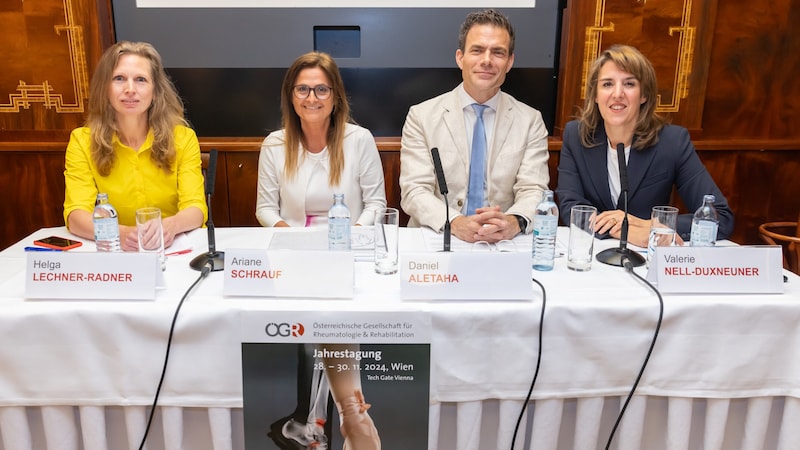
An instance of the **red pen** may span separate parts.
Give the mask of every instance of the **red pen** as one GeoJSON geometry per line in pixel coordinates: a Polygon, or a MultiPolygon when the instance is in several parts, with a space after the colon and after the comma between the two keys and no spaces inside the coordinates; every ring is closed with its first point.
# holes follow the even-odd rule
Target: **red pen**
{"type": "Polygon", "coordinates": [[[191,249],[184,249],[182,250],[181,250],[169,253],[166,253],[166,256],[175,256],[190,253],[191,251],[191,249]]]}

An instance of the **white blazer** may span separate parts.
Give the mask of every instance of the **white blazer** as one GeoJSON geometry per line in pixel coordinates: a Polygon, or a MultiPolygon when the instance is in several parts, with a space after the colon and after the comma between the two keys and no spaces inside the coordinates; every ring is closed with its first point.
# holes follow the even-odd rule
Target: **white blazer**
{"type": "MultiPolygon", "coordinates": [[[[386,207],[386,198],[382,165],[374,138],[367,129],[353,124],[347,124],[343,143],[344,157],[344,167],[339,186],[332,188],[337,193],[343,193],[345,202],[351,211],[351,224],[373,225],[375,212],[386,207]]],[[[304,227],[306,220],[305,201],[307,194],[309,173],[299,171],[292,180],[287,180],[284,175],[285,159],[284,129],[272,133],[264,139],[260,153],[257,192],[256,216],[261,226],[272,227],[281,220],[294,227],[304,227]]],[[[325,161],[325,168],[330,170],[329,163],[325,161]]],[[[299,153],[300,159],[304,155],[299,153]]]]}

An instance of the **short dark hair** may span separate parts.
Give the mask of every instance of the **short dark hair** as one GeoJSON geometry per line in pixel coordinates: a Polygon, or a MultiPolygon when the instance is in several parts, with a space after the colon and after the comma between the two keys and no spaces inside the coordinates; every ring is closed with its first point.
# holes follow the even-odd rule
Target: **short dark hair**
{"type": "Polygon", "coordinates": [[[505,29],[508,33],[510,38],[509,43],[509,55],[513,55],[515,43],[515,35],[513,27],[507,17],[494,9],[485,9],[487,10],[473,12],[468,14],[460,29],[459,36],[459,49],[463,52],[465,51],[466,37],[471,28],[476,25],[490,25],[505,29]]]}

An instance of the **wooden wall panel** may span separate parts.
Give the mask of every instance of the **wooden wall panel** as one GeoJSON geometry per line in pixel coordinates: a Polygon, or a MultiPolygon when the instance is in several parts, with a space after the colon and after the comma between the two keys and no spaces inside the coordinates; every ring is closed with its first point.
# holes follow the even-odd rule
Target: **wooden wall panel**
{"type": "Polygon", "coordinates": [[[710,43],[714,25],[716,0],[701,1],[683,0],[645,1],[615,0],[577,0],[569,2],[564,14],[557,108],[554,135],[560,136],[565,124],[574,117],[578,108],[582,107],[589,68],[600,52],[613,44],[621,43],[632,45],[640,49],[654,65],[658,79],[657,111],[691,130],[693,135],[700,134],[707,75],[710,43]]]}
{"type": "Polygon", "coordinates": [[[0,189],[4,214],[3,218],[0,222],[0,248],[5,248],[40,228],[47,227],[64,226],[63,208],[65,184],[63,175],[64,167],[64,153],[56,151],[0,151],[0,189]]]}
{"type": "MultiPolygon", "coordinates": [[[[796,220],[800,207],[800,148],[758,151],[745,149],[712,147],[705,146],[698,149],[699,156],[727,198],[736,216],[736,224],[732,240],[744,244],[760,244],[756,229],[762,222],[796,220]]],[[[0,142],[0,192],[10,192],[15,194],[4,196],[4,210],[14,212],[14,220],[0,221],[0,248],[5,248],[40,227],[63,226],[64,164],[63,144],[26,144],[15,147],[0,142]]],[[[258,152],[260,138],[242,138],[235,140],[201,139],[201,147],[205,153],[215,147],[219,152],[217,176],[212,204],[213,219],[216,226],[259,226],[255,216],[258,152]]],[[[400,207],[399,173],[400,169],[399,140],[381,139],[379,145],[386,183],[387,201],[390,207],[400,207]]],[[[551,189],[558,185],[557,171],[560,141],[553,139],[550,143],[549,173],[551,189]]],[[[676,198],[674,202],[682,211],[690,212],[689,208],[676,198]]]]}
{"type": "Polygon", "coordinates": [[[735,171],[736,183],[734,192],[736,203],[736,238],[738,242],[761,243],[758,237],[757,227],[760,223],[775,221],[796,221],[800,212],[800,154],[800,150],[793,151],[778,151],[744,152],[738,154],[735,171]]]}
{"type": "Polygon", "coordinates": [[[233,226],[260,226],[255,216],[256,192],[258,173],[258,160],[259,154],[258,149],[250,152],[232,152],[226,155],[227,165],[228,195],[228,202],[230,206],[230,221],[233,226]]]}
{"type": "Polygon", "coordinates": [[[90,74],[101,54],[113,41],[113,32],[110,26],[110,0],[38,0],[34,1],[6,0],[0,10],[0,23],[4,24],[0,36],[0,59],[4,64],[0,76],[0,141],[52,140],[63,141],[71,130],[84,122],[90,74]]]}
{"type": "Polygon", "coordinates": [[[713,38],[714,45],[710,60],[708,87],[703,118],[704,137],[724,139],[787,139],[800,140],[800,84],[797,80],[797,72],[800,67],[800,34],[796,30],[800,22],[800,2],[793,0],[779,0],[764,2],[756,2],[745,0],[725,0],[718,5],[717,25],[713,38]]]}
{"type": "Polygon", "coordinates": [[[384,179],[387,203],[388,207],[397,208],[400,212],[400,222],[401,226],[406,226],[409,219],[408,215],[403,211],[400,205],[401,193],[399,182],[400,172],[400,142],[399,138],[376,138],[376,142],[378,146],[384,171],[384,179]]]}
{"type": "Polygon", "coordinates": [[[410,217],[404,212],[400,206],[401,193],[399,184],[400,168],[400,154],[399,149],[390,151],[382,151],[380,155],[384,171],[384,179],[387,203],[387,207],[397,208],[400,212],[400,222],[401,226],[406,226],[410,217]]]}

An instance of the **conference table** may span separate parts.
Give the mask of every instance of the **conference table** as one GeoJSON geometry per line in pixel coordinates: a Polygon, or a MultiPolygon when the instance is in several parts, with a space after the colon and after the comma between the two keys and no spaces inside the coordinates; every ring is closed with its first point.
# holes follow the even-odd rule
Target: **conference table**
{"type": "MultiPolygon", "coordinates": [[[[565,257],[559,256],[552,271],[531,273],[546,289],[546,302],[540,287],[532,282],[530,300],[408,301],[401,298],[400,275],[377,275],[370,262],[356,262],[353,299],[237,297],[223,295],[223,272],[213,272],[191,291],[180,312],[155,422],[148,439],[148,449],[227,450],[244,449],[240,322],[243,315],[253,311],[329,311],[414,312],[431,315],[431,369],[428,449],[435,450],[510,449],[515,425],[536,369],[539,328],[543,334],[540,369],[515,449],[604,449],[617,416],[643,362],[659,316],[659,300],[653,291],[625,270],[593,261],[591,271],[579,273],[567,270],[565,257]]],[[[0,253],[0,447],[4,450],[136,449],[139,445],[162,366],[170,322],[178,302],[198,276],[188,261],[207,250],[207,230],[196,230],[180,238],[190,252],[168,258],[165,273],[166,287],[158,290],[155,300],[33,300],[25,298],[25,247],[38,237],[69,234],[63,227],[39,230],[0,253]]],[[[800,277],[788,272],[783,294],[664,295],[663,323],[649,363],[610,446],[615,449],[800,449],[800,277]]],[[[216,248],[267,248],[275,230],[264,228],[216,228],[216,248]]],[[[431,251],[429,230],[401,228],[400,251],[431,251]]],[[[515,238],[517,251],[530,252],[530,235],[515,238]]],[[[595,251],[618,245],[616,240],[595,240],[595,251]]],[[[569,229],[558,228],[558,248],[564,250],[569,229]]],[[[404,449],[402,442],[383,442],[383,449],[404,449]]],[[[93,251],[93,243],[87,242],[76,251],[93,251]]]]}

